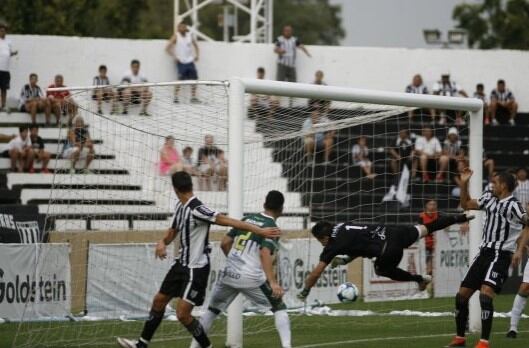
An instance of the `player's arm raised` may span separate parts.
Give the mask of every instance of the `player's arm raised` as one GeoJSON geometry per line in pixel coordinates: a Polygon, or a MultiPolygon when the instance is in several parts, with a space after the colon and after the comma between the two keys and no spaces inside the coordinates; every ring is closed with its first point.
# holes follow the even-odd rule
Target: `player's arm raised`
{"type": "Polygon", "coordinates": [[[262,228],[258,226],[242,221],[235,219],[225,215],[220,214],[216,216],[215,224],[223,226],[228,226],[232,227],[241,231],[248,231],[256,234],[263,237],[268,238],[273,238],[281,236],[281,231],[276,227],[270,227],[262,228]]]}
{"type": "MultiPolygon", "coordinates": [[[[518,266],[522,259],[527,246],[528,246],[529,242],[529,228],[527,225],[522,231],[521,235],[520,236],[517,241],[517,249],[512,258],[512,266],[518,266]]],[[[527,214],[524,215],[527,216],[527,214]]]]}
{"type": "Polygon", "coordinates": [[[169,228],[166,232],[165,236],[157,243],[155,250],[155,256],[163,260],[167,257],[167,253],[166,248],[176,237],[178,233],[177,229],[173,228],[169,228]]]}
{"type": "Polygon", "coordinates": [[[297,297],[301,300],[305,300],[308,296],[312,287],[314,286],[327,266],[328,265],[326,262],[320,261],[318,264],[307,277],[305,281],[305,285],[303,290],[299,293],[297,297]]]}
{"type": "Polygon", "coordinates": [[[460,197],[460,201],[461,207],[465,210],[479,210],[480,208],[478,201],[470,197],[469,188],[469,182],[473,172],[470,168],[465,168],[460,175],[460,190],[461,192],[460,197]]]}

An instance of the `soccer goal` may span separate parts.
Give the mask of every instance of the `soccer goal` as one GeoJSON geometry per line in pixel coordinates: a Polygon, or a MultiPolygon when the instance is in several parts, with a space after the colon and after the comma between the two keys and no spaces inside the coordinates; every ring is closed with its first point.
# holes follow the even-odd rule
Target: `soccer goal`
{"type": "MultiPolygon", "coordinates": [[[[366,333],[412,312],[411,323],[416,330],[421,324],[421,314],[432,313],[432,326],[452,327],[450,314],[432,296],[453,296],[457,288],[435,288],[435,284],[458,284],[459,272],[477,251],[480,239],[481,215],[471,222],[468,243],[461,242],[459,254],[449,254],[460,265],[456,272],[446,271],[436,279],[438,257],[433,256],[429,267],[424,244],[406,251],[401,266],[414,273],[427,273],[430,266],[434,268],[434,292],[418,292],[416,284],[396,284],[375,276],[370,260],[356,261],[345,267],[328,271],[304,304],[294,296],[303,288],[303,278],[317,262],[322,247],[310,236],[309,227],[318,220],[337,222],[352,221],[391,224],[414,224],[427,201],[435,201],[440,212],[455,213],[459,206],[454,182],[459,164],[467,161],[474,172],[470,192],[475,198],[482,192],[483,138],[482,103],[477,100],[235,78],[228,81],[199,81],[68,88],[72,95],[68,102],[78,105],[78,116],[62,127],[40,130],[56,142],[46,146],[54,158],[49,167],[54,174],[12,178],[28,185],[21,194],[25,202],[38,205],[41,213],[45,212],[50,244],[68,243],[69,253],[64,257],[63,251],[38,253],[30,279],[65,278],[65,298],[27,297],[21,314],[6,319],[17,321],[15,347],[110,346],[115,336],[138,337],[151,302],[178,248],[170,248],[168,260],[154,260],[153,247],[170,223],[176,198],[168,176],[174,171],[185,170],[192,174],[195,194],[211,208],[235,217],[261,212],[265,194],[272,189],[283,191],[286,199],[284,213],[277,223],[284,232],[275,270],[285,291],[285,301],[290,309],[294,344],[303,347],[323,338],[309,335],[326,325],[307,316],[345,316],[351,321],[332,322],[335,328],[349,328],[360,316],[373,316],[358,328],[366,333]],[[422,158],[406,153],[425,131],[444,141],[450,132],[456,150],[445,158],[422,158]],[[350,280],[361,289],[360,301],[347,305],[337,304],[336,287],[350,280]],[[454,127],[431,122],[435,114],[436,120],[448,118],[454,127]]],[[[267,311],[239,298],[211,330],[212,340],[233,347],[251,346],[256,342],[270,342],[275,326],[267,311]]],[[[160,347],[189,344],[189,333],[171,321],[177,320],[172,306],[167,307],[165,320],[153,339],[160,347]]],[[[211,227],[211,273],[208,292],[222,272],[223,256],[218,244],[226,230],[220,227],[211,227]]],[[[471,300],[470,330],[480,330],[479,301],[471,300]]],[[[48,291],[37,282],[35,291],[48,291]]],[[[456,231],[456,239],[466,238],[456,231]]]]}

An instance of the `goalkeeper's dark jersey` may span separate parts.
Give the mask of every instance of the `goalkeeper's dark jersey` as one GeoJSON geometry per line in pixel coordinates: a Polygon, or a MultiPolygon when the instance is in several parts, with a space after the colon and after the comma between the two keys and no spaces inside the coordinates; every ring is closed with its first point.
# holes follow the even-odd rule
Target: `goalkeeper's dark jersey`
{"type": "Polygon", "coordinates": [[[325,247],[320,256],[320,260],[326,263],[330,263],[335,256],[340,255],[347,255],[351,257],[362,257],[371,258],[380,256],[386,240],[386,227],[382,225],[373,225],[353,223],[342,223],[334,226],[329,242],[325,247]]]}

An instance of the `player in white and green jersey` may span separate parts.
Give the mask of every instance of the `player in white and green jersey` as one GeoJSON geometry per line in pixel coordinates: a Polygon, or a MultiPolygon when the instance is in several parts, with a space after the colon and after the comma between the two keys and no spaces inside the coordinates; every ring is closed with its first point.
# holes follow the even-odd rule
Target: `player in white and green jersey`
{"type": "MultiPolygon", "coordinates": [[[[221,247],[227,258],[225,268],[217,282],[209,303],[208,310],[200,317],[200,322],[205,332],[208,332],[214,320],[221,312],[224,312],[240,292],[252,301],[264,307],[269,307],[274,312],[275,322],[283,348],[291,348],[291,342],[290,321],[282,298],[284,291],[277,281],[273,269],[273,256],[277,249],[277,240],[263,238],[251,232],[232,229],[222,240],[221,247]]],[[[284,195],[278,191],[270,191],[266,197],[263,213],[249,215],[241,220],[262,227],[276,227],[275,220],[283,213],[284,195]]],[[[191,347],[198,347],[197,343],[193,340],[191,347]]]]}

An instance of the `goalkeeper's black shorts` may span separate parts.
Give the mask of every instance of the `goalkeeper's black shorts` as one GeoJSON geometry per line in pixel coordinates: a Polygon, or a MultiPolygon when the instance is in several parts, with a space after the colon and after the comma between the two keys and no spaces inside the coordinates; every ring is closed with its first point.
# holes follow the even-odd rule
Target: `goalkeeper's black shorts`
{"type": "Polygon", "coordinates": [[[386,226],[386,241],[380,256],[376,258],[374,265],[376,270],[386,270],[396,268],[400,262],[403,256],[403,250],[409,247],[419,239],[419,231],[417,226],[386,226]]]}

